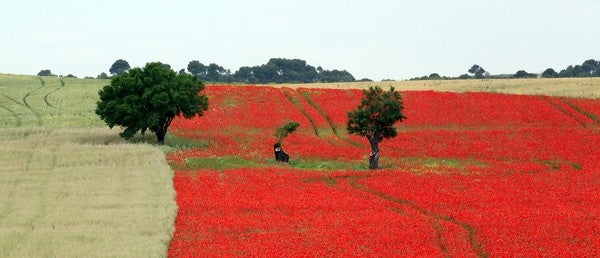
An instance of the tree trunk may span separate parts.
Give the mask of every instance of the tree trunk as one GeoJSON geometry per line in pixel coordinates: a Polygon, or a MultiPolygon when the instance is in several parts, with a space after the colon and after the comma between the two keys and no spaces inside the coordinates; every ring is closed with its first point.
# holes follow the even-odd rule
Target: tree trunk
{"type": "Polygon", "coordinates": [[[164,145],[164,142],[166,134],[168,130],[168,128],[174,117],[175,116],[167,116],[161,126],[158,127],[156,131],[156,134],[159,146],[160,145],[164,145]]]}
{"type": "Polygon", "coordinates": [[[164,145],[165,136],[166,134],[166,130],[162,131],[164,130],[158,130],[156,133],[157,138],[159,146],[160,145],[164,145]]]}
{"type": "Polygon", "coordinates": [[[371,150],[369,161],[369,168],[372,169],[378,169],[379,167],[378,163],[380,155],[378,146],[379,142],[379,137],[375,136],[376,137],[368,137],[372,152],[371,150]]]}

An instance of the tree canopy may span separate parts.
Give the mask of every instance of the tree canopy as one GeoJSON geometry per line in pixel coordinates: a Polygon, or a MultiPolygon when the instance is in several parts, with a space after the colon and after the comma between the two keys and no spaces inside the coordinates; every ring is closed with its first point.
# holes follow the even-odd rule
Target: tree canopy
{"type": "Polygon", "coordinates": [[[197,115],[202,116],[204,111],[208,110],[208,97],[198,94],[204,89],[204,85],[194,76],[187,74],[179,74],[175,72],[166,65],[159,62],[147,63],[144,68],[134,68],[112,78],[111,83],[102,88],[99,92],[100,99],[97,103],[96,113],[111,128],[117,125],[125,129],[119,134],[125,138],[130,138],[138,132],[144,133],[148,130],[156,134],[159,144],[164,144],[164,139],[170,124],[175,116],[182,115],[187,119],[197,115]]]}
{"type": "Polygon", "coordinates": [[[49,70],[45,69],[47,70],[42,70],[36,75],[41,76],[54,76],[54,74],[52,74],[51,70],[49,70]]]}
{"type": "Polygon", "coordinates": [[[396,137],[397,133],[394,124],[407,118],[402,112],[404,108],[400,93],[396,91],[391,87],[389,91],[383,91],[380,86],[375,86],[363,91],[364,97],[357,109],[348,113],[347,129],[348,133],[366,137],[369,141],[372,150],[369,161],[371,169],[378,169],[379,149],[378,145],[383,139],[396,137]]]}
{"type": "Polygon", "coordinates": [[[120,75],[122,74],[129,69],[130,69],[130,66],[128,62],[122,59],[119,59],[115,61],[110,68],[109,71],[112,75],[120,75]]]}
{"type": "Polygon", "coordinates": [[[473,74],[475,78],[483,78],[483,77],[486,72],[482,67],[476,64],[475,64],[467,71],[472,74],[473,74]]]}
{"type": "Polygon", "coordinates": [[[277,137],[279,146],[281,146],[281,143],[284,138],[288,136],[288,134],[289,134],[295,131],[300,125],[299,123],[295,122],[287,122],[284,126],[280,127],[277,128],[275,133],[274,136],[277,137]]]}

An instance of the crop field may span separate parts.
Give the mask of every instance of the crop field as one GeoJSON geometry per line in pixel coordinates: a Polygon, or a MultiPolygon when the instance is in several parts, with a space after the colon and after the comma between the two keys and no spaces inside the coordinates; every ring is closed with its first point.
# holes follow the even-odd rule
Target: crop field
{"type": "Polygon", "coordinates": [[[514,256],[591,257],[600,255],[600,123],[600,80],[594,79],[381,82],[385,90],[390,83],[402,91],[407,120],[397,124],[398,137],[381,142],[381,170],[368,171],[368,140],[345,133],[346,114],[359,104],[365,84],[280,85],[276,87],[208,85],[203,93],[209,96],[209,109],[202,118],[174,119],[164,148],[152,144],[151,136],[137,137],[130,143],[119,138],[117,128],[110,131],[94,113],[98,90],[110,81],[0,74],[0,257],[97,256],[166,256],[175,257],[236,256],[514,256]],[[300,122],[300,128],[282,141],[284,150],[290,154],[290,164],[274,162],[275,129],[289,121],[300,122]]]}
{"type": "Polygon", "coordinates": [[[171,124],[173,134],[206,144],[201,148],[172,152],[167,157],[175,172],[174,182],[179,208],[175,224],[176,230],[168,254],[173,257],[193,255],[341,256],[594,256],[600,254],[600,141],[600,100],[489,93],[459,93],[424,91],[402,91],[407,120],[396,125],[401,133],[395,138],[383,141],[381,149],[383,170],[371,171],[366,170],[369,151],[367,140],[345,134],[346,113],[358,105],[363,93],[359,90],[209,86],[206,90],[212,105],[205,117],[190,120],[178,119],[171,124]],[[274,129],[287,121],[298,121],[302,127],[283,141],[283,148],[292,156],[288,166],[273,162],[274,129]]]}
{"type": "Polygon", "coordinates": [[[98,90],[109,81],[9,75],[0,75],[0,257],[147,257],[166,256],[168,245],[174,230],[173,223],[176,213],[175,194],[172,183],[173,172],[168,165],[163,151],[149,144],[131,144],[121,139],[116,131],[101,126],[101,121],[94,113],[98,90]]]}
{"type": "Polygon", "coordinates": [[[492,79],[470,80],[436,80],[414,81],[395,81],[373,82],[330,83],[322,83],[306,84],[300,85],[300,87],[311,88],[327,88],[346,89],[367,88],[374,85],[379,85],[386,88],[392,86],[399,90],[405,91],[412,90],[430,90],[452,92],[486,92],[533,95],[544,95],[589,98],[600,98],[600,78],[594,77],[589,78],[546,78],[524,79],[492,79]]]}

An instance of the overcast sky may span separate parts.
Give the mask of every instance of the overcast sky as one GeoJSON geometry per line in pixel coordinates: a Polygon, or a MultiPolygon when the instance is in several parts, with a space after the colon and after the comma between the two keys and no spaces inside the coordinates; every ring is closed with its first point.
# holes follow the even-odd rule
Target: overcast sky
{"type": "Polygon", "coordinates": [[[169,64],[176,70],[187,67],[188,61],[197,60],[205,64],[216,63],[234,72],[240,67],[264,64],[272,57],[303,59],[315,67],[321,66],[325,69],[345,69],[357,78],[386,79],[406,79],[436,72],[442,75],[455,76],[466,73],[472,64],[478,64],[492,74],[511,73],[523,69],[529,72],[540,72],[549,67],[558,71],[571,64],[579,64],[588,59],[600,60],[600,0],[459,0],[455,1],[441,0],[370,0],[366,1],[350,0],[253,0],[179,1],[138,0],[70,1],[62,0],[46,1],[0,0],[0,73],[25,74],[36,74],[43,69],[50,69],[54,74],[84,76],[94,76],[107,71],[116,59],[126,59],[132,67],[140,67],[153,60],[169,64]]]}

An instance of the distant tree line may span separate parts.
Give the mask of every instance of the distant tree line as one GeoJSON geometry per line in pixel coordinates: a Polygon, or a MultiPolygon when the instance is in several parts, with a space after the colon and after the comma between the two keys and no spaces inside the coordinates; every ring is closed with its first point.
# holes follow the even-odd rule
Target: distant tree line
{"type": "MultiPolygon", "coordinates": [[[[251,67],[247,66],[241,67],[233,73],[229,70],[217,64],[213,63],[206,65],[197,60],[190,61],[187,66],[187,73],[186,69],[179,70],[179,74],[188,73],[195,76],[202,81],[209,82],[216,82],[229,83],[236,82],[252,84],[281,83],[303,83],[326,82],[351,82],[356,81],[352,74],[345,70],[326,70],[319,66],[316,68],[307,64],[305,60],[297,59],[272,58],[265,64],[251,67]]],[[[96,77],[99,79],[107,79],[122,74],[130,69],[129,63],[121,58],[113,63],[109,70],[111,77],[103,72],[96,77]]],[[[371,80],[366,78],[360,81],[371,80]]]]}
{"type": "Polygon", "coordinates": [[[476,64],[471,67],[468,71],[468,74],[464,74],[457,77],[453,77],[441,76],[437,73],[433,73],[428,76],[425,76],[412,78],[409,80],[441,80],[464,79],[477,79],[488,78],[492,79],[503,78],[535,78],[539,77],[548,78],[559,78],[582,77],[600,77],[600,61],[590,59],[585,61],[580,65],[571,65],[557,73],[553,68],[548,68],[540,74],[530,73],[524,70],[519,70],[514,74],[491,75],[480,66],[476,64]]]}
{"type": "Polygon", "coordinates": [[[356,80],[350,73],[345,70],[326,70],[319,66],[316,68],[307,64],[305,60],[297,59],[272,58],[265,64],[251,67],[247,66],[240,67],[237,71],[233,73],[228,69],[213,63],[205,65],[196,60],[189,62],[187,69],[189,73],[196,76],[202,81],[217,82],[237,82],[253,84],[260,83],[303,83],[326,82],[351,82],[356,80]]]}
{"type": "Polygon", "coordinates": [[[551,68],[546,69],[542,74],[542,77],[552,78],[556,77],[560,78],[571,77],[600,77],[600,62],[593,59],[585,60],[581,65],[570,65],[566,68],[562,70],[558,73],[551,68]]]}

